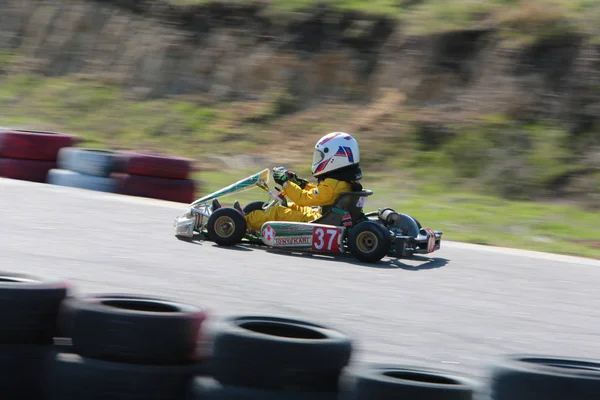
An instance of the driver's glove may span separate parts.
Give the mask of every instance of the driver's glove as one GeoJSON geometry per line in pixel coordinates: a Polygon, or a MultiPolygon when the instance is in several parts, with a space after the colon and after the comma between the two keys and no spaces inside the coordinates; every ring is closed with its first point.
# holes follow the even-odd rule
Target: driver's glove
{"type": "Polygon", "coordinates": [[[288,180],[295,183],[303,189],[308,183],[308,181],[299,177],[296,173],[292,171],[288,171],[285,167],[277,167],[273,169],[273,175],[275,182],[281,185],[288,180]]]}
{"type": "Polygon", "coordinates": [[[297,184],[300,188],[304,189],[307,184],[309,183],[308,180],[298,177],[296,173],[289,171],[288,172],[288,176],[289,180],[297,184]],[[290,175],[291,173],[291,177],[290,175]]]}
{"type": "Polygon", "coordinates": [[[273,169],[273,177],[275,182],[280,185],[283,185],[289,178],[287,169],[283,167],[276,167],[274,168],[273,169]]]}

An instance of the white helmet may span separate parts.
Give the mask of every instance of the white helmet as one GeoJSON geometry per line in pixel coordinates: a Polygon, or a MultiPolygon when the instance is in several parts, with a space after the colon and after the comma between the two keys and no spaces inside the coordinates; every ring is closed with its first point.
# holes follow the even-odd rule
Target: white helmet
{"type": "Polygon", "coordinates": [[[340,169],[359,164],[360,160],[360,155],[358,143],[352,136],[343,132],[332,132],[322,137],[315,146],[311,171],[315,177],[340,169]]]}

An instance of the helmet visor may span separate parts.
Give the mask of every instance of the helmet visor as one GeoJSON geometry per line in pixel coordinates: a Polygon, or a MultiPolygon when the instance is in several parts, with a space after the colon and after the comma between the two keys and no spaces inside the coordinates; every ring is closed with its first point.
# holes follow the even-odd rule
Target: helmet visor
{"type": "Polygon", "coordinates": [[[312,165],[314,166],[323,161],[325,157],[325,155],[321,150],[315,149],[313,156],[313,160],[312,165]]]}

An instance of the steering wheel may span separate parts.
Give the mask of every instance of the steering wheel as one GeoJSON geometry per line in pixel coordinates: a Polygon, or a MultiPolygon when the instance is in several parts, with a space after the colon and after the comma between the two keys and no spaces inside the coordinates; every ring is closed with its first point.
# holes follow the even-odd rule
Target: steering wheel
{"type": "MultiPolygon", "coordinates": [[[[265,211],[271,208],[277,204],[282,202],[283,199],[278,194],[273,191],[269,189],[268,191],[269,195],[272,199],[268,204],[263,205],[262,209],[265,211]]],[[[277,187],[275,188],[279,191],[280,191],[277,187]]]]}

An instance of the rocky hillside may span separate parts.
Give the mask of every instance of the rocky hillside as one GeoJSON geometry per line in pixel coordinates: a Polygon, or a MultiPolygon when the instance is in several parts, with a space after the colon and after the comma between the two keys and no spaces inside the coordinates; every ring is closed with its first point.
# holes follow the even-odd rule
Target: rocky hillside
{"type": "Polygon", "coordinates": [[[123,87],[141,100],[188,94],[203,103],[264,101],[266,95],[276,93],[276,120],[311,112],[329,119],[329,114],[318,111],[335,104],[352,105],[368,111],[350,127],[382,145],[373,147],[387,157],[410,150],[403,167],[425,165],[451,166],[453,184],[481,183],[509,197],[557,195],[585,197],[588,203],[600,204],[600,140],[597,129],[600,116],[600,49],[593,36],[568,29],[542,30],[558,21],[514,16],[500,25],[481,16],[479,23],[439,33],[421,34],[412,32],[390,16],[337,10],[321,5],[279,18],[268,13],[264,4],[237,5],[220,2],[178,7],[166,1],[2,0],[0,49],[20,56],[4,74],[28,71],[49,76],[81,75],[123,87]],[[398,148],[390,150],[390,142],[397,143],[398,148]]]}

